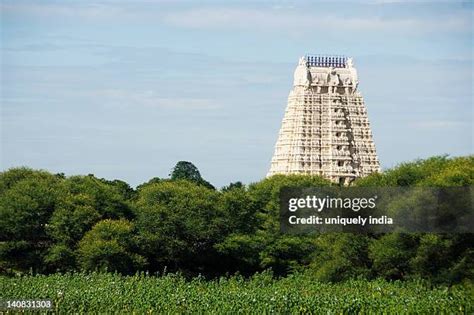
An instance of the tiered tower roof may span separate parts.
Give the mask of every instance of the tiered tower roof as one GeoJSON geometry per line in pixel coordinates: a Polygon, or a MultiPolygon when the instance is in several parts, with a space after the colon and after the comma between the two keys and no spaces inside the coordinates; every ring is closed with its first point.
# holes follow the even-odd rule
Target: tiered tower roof
{"type": "Polygon", "coordinates": [[[365,176],[371,173],[380,171],[380,167],[363,98],[358,89],[358,76],[352,58],[344,56],[318,55],[307,55],[300,58],[294,73],[294,85],[288,98],[288,104],[282,124],[268,176],[276,174],[310,174],[324,176],[332,181],[347,185],[356,178],[365,176]]]}

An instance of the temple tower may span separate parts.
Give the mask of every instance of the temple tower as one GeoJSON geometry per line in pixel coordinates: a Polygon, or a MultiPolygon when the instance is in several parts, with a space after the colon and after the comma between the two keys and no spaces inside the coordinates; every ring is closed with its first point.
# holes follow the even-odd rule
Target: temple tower
{"type": "Polygon", "coordinates": [[[380,166],[375,147],[363,98],[358,89],[358,78],[356,69],[351,58],[340,56],[310,56],[301,57],[294,73],[294,81],[293,88],[290,92],[287,106],[273,156],[270,170],[267,176],[278,174],[308,174],[324,176],[334,182],[347,185],[356,178],[365,176],[371,173],[380,171],[380,166]]]}

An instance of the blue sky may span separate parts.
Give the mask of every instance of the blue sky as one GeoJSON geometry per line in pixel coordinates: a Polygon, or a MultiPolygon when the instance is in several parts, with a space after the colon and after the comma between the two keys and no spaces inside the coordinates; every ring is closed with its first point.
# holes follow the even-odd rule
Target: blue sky
{"type": "Polygon", "coordinates": [[[239,180],[247,183],[263,179],[268,169],[291,85],[294,68],[300,56],[309,53],[343,54],[354,57],[380,160],[385,169],[403,161],[443,154],[454,156],[472,154],[472,57],[473,7],[471,1],[299,1],[92,1],[5,1],[1,2],[1,170],[23,165],[68,174],[92,174],[110,179],[122,179],[134,186],[156,176],[165,178],[178,160],[188,160],[197,165],[204,177],[218,187],[239,180]]]}

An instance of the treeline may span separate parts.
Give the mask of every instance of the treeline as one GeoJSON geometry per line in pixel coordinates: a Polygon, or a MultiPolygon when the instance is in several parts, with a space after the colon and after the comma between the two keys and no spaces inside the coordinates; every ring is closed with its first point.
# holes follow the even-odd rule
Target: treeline
{"type": "MultiPolygon", "coordinates": [[[[344,233],[323,234],[315,236],[296,236],[281,234],[279,230],[279,191],[282,186],[304,187],[333,185],[325,179],[316,176],[294,175],[288,176],[278,175],[247,186],[238,181],[218,190],[202,178],[195,166],[188,162],[179,162],[167,179],[154,178],[134,189],[121,180],[110,181],[92,176],[69,176],[24,168],[16,168],[0,173],[0,270],[2,274],[29,273],[50,273],[82,270],[116,271],[127,275],[138,271],[161,272],[181,272],[186,275],[200,274],[210,277],[238,273],[247,275],[270,268],[276,275],[283,275],[296,271],[305,271],[316,279],[326,281],[339,281],[351,278],[373,278],[400,279],[425,278],[436,283],[453,283],[472,280],[474,276],[474,234],[404,234],[364,235],[344,233]]],[[[402,164],[381,174],[375,174],[354,182],[354,186],[472,186],[474,181],[474,156],[456,158],[438,157],[402,164]]]]}

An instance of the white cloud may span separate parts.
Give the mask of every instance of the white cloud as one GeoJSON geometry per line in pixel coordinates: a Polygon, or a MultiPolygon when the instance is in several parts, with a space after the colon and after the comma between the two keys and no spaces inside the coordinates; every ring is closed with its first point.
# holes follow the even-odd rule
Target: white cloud
{"type": "Polygon", "coordinates": [[[70,3],[66,4],[54,3],[16,3],[14,4],[2,4],[1,7],[2,14],[8,15],[9,14],[13,14],[28,15],[40,17],[54,17],[58,18],[77,17],[94,19],[99,18],[107,18],[126,14],[127,11],[119,6],[99,3],[91,3],[87,4],[81,3],[70,3]]]}
{"type": "Polygon", "coordinates": [[[220,8],[198,8],[184,11],[178,11],[167,13],[164,17],[165,22],[174,26],[189,28],[204,29],[214,28],[225,29],[232,29],[277,30],[300,31],[304,33],[309,31],[314,32],[319,30],[330,31],[335,29],[357,31],[397,31],[408,32],[451,31],[470,30],[470,20],[468,16],[447,16],[440,19],[439,17],[430,19],[424,18],[409,18],[385,19],[378,17],[349,17],[333,15],[318,15],[290,10],[280,10],[220,8]]]}
{"type": "MultiPolygon", "coordinates": [[[[163,22],[172,26],[197,29],[238,29],[272,31],[307,32],[339,30],[348,31],[392,31],[409,33],[443,31],[470,31],[472,18],[468,13],[461,15],[450,15],[427,17],[382,18],[375,15],[366,16],[356,15],[325,14],[315,10],[311,12],[302,10],[292,5],[276,5],[269,7],[255,8],[215,6],[195,6],[188,9],[181,9],[177,6],[173,7],[172,2],[162,1],[128,2],[96,1],[84,3],[78,2],[56,3],[45,3],[41,4],[32,2],[0,4],[2,14],[10,14],[31,16],[43,18],[78,18],[87,20],[104,21],[112,20],[130,23],[149,23],[158,24],[163,22]]],[[[365,4],[381,4],[410,2],[406,0],[360,0],[365,4]]],[[[358,5],[356,1],[353,5],[358,5]]]]}
{"type": "MultiPolygon", "coordinates": [[[[424,4],[443,3],[451,3],[456,2],[456,0],[373,0],[371,1],[367,1],[368,3],[383,4],[398,4],[403,3],[401,4],[407,3],[424,4]]],[[[462,2],[461,0],[457,0],[457,3],[458,2],[462,2]]]]}
{"type": "Polygon", "coordinates": [[[417,122],[412,125],[414,128],[421,129],[431,129],[462,128],[467,126],[471,123],[464,121],[458,121],[436,120],[432,120],[430,121],[423,121],[417,122]]]}
{"type": "Polygon", "coordinates": [[[140,106],[145,107],[154,107],[195,110],[196,109],[202,110],[203,109],[216,109],[221,107],[213,100],[206,98],[182,98],[178,97],[174,98],[167,97],[163,97],[154,91],[150,90],[138,91],[132,91],[120,89],[107,89],[94,92],[94,98],[99,99],[101,104],[109,108],[134,107],[140,106]]]}

